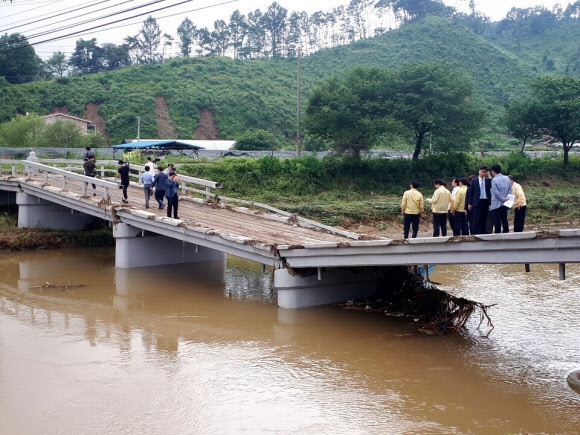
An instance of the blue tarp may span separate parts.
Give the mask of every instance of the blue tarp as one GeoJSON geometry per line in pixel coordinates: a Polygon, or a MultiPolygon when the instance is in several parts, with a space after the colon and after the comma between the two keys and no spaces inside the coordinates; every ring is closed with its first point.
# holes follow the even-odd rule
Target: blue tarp
{"type": "Polygon", "coordinates": [[[157,141],[151,140],[146,141],[139,141],[116,145],[110,146],[113,150],[113,157],[117,150],[129,151],[136,150],[153,150],[160,151],[163,153],[171,151],[180,151],[183,155],[186,150],[191,152],[187,155],[196,154],[199,149],[205,149],[204,147],[185,143],[173,140],[161,140],[157,141]]]}
{"type": "Polygon", "coordinates": [[[120,149],[126,150],[145,149],[172,150],[176,150],[181,151],[185,150],[196,151],[200,149],[205,149],[204,147],[195,145],[188,144],[173,140],[161,140],[157,141],[139,141],[123,144],[110,146],[115,150],[120,149]]]}

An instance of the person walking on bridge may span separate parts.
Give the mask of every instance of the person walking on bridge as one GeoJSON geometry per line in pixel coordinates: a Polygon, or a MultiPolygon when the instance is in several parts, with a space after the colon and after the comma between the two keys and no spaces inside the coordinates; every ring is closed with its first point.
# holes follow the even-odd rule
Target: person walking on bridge
{"type": "MultiPolygon", "coordinates": [[[[94,178],[96,176],[96,172],[95,157],[91,156],[84,162],[83,167],[84,171],[84,175],[87,176],[94,178]]],[[[93,190],[96,190],[96,186],[93,182],[92,185],[93,190]]],[[[93,196],[96,196],[96,192],[93,192],[93,196]]],[[[89,184],[85,182],[85,187],[89,184]]]]}
{"type": "Polygon", "coordinates": [[[179,219],[178,214],[178,207],[179,199],[178,195],[179,183],[179,179],[174,171],[171,171],[167,180],[166,181],[166,186],[165,195],[168,199],[167,212],[167,217],[171,217],[173,211],[173,219],[179,219]]]}
{"type": "Polygon", "coordinates": [[[164,168],[161,166],[157,166],[158,173],[154,176],[152,187],[155,188],[155,199],[158,203],[159,207],[158,209],[161,210],[165,207],[164,200],[166,188],[166,180],[168,179],[168,175],[164,173],[164,168]]]}
{"type": "Polygon", "coordinates": [[[119,166],[118,171],[116,175],[116,180],[120,178],[120,183],[122,187],[123,191],[123,197],[122,201],[125,203],[128,203],[128,198],[127,191],[129,184],[129,165],[122,160],[118,161],[119,166]]]}
{"type": "Polygon", "coordinates": [[[147,164],[145,167],[145,173],[141,174],[140,181],[143,185],[144,194],[145,198],[145,206],[148,210],[149,207],[151,192],[154,177],[150,170],[150,168],[147,164]]]}
{"type": "Polygon", "coordinates": [[[409,230],[412,225],[412,238],[416,238],[418,233],[420,217],[424,210],[424,205],[423,196],[417,189],[419,186],[419,181],[413,180],[410,185],[410,189],[405,192],[402,199],[402,213],[404,224],[404,238],[407,239],[409,235],[409,230]]]}

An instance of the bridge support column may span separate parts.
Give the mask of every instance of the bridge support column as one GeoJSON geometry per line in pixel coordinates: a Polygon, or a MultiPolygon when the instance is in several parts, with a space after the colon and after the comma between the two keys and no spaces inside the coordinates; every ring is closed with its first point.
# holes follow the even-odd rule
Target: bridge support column
{"type": "Polygon", "coordinates": [[[363,270],[357,269],[352,271],[341,269],[324,268],[314,270],[311,275],[305,276],[291,275],[288,269],[275,269],[274,274],[274,288],[277,292],[278,298],[278,306],[282,308],[301,308],[342,302],[352,299],[359,299],[372,296],[376,294],[379,273],[373,270],[363,270]]]}
{"type": "Polygon", "coordinates": [[[93,216],[79,212],[63,206],[49,202],[29,194],[19,191],[16,195],[16,202],[18,205],[18,226],[21,228],[41,228],[57,230],[80,230],[84,229],[86,225],[92,223],[95,219],[93,216]]]}
{"type": "Polygon", "coordinates": [[[129,268],[184,263],[224,260],[227,256],[223,252],[152,233],[146,232],[140,229],[124,223],[114,224],[113,233],[116,240],[115,266],[119,268],[129,268]]]}

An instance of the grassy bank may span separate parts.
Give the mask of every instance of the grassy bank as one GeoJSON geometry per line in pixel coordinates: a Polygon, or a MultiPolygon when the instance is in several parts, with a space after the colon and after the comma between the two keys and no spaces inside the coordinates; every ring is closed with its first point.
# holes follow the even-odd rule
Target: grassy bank
{"type": "Polygon", "coordinates": [[[580,221],[580,191],[577,187],[580,181],[580,158],[572,158],[568,167],[564,167],[560,158],[529,158],[517,153],[504,156],[480,158],[466,154],[459,154],[429,156],[417,162],[401,159],[363,159],[359,161],[333,158],[319,159],[312,157],[281,159],[273,157],[253,158],[227,158],[219,160],[198,161],[180,167],[180,172],[193,176],[223,182],[224,188],[220,193],[227,196],[258,201],[331,225],[349,226],[356,224],[370,225],[380,229],[399,221],[401,196],[408,187],[411,180],[416,179],[421,183],[420,190],[426,198],[431,196],[434,190],[433,179],[442,178],[450,183],[452,177],[466,177],[477,172],[478,166],[499,163],[503,169],[502,173],[514,175],[523,186],[528,202],[528,224],[563,224],[580,221]]]}
{"type": "Polygon", "coordinates": [[[88,231],[60,231],[37,229],[18,228],[18,221],[16,213],[0,212],[0,250],[18,251],[22,250],[41,249],[52,249],[76,247],[114,246],[114,239],[111,230],[106,228],[92,229],[88,231]]]}

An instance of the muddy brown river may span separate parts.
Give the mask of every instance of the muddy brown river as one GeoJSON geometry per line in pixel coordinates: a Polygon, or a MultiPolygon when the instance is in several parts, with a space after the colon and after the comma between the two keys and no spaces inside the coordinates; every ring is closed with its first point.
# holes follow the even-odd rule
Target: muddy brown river
{"type": "Polygon", "coordinates": [[[271,269],[263,273],[260,265],[230,256],[226,262],[115,270],[113,249],[78,249],[0,255],[0,434],[64,434],[412,434],[580,434],[580,395],[567,387],[566,374],[580,368],[580,265],[567,265],[567,281],[559,281],[557,265],[534,265],[527,275],[523,265],[473,266],[439,266],[431,277],[444,290],[488,304],[498,304],[488,311],[496,328],[491,332],[474,317],[464,334],[444,337],[406,335],[415,331],[414,319],[343,310],[331,306],[294,310],[277,309],[271,286],[271,269]],[[69,288],[43,288],[47,283],[69,288]]]}

